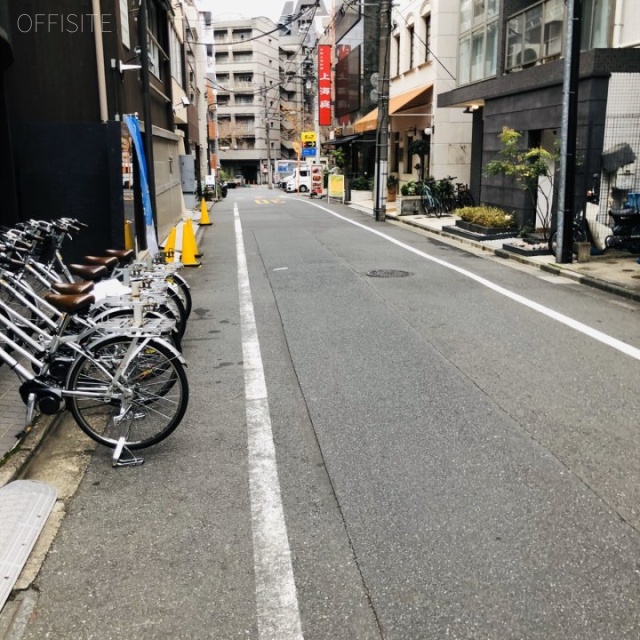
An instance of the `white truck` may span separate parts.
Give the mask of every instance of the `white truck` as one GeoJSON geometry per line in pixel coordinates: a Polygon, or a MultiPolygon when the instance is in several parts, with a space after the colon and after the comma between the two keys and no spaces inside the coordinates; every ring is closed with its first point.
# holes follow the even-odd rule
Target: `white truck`
{"type": "Polygon", "coordinates": [[[285,182],[285,190],[289,193],[298,191],[301,193],[310,191],[311,187],[311,175],[309,167],[306,164],[299,167],[296,167],[293,173],[285,182]]]}

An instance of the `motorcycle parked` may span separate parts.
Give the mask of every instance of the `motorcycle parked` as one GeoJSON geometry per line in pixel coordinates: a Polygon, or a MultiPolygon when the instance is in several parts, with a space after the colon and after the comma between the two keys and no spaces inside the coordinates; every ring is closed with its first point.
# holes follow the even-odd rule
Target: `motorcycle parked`
{"type": "Polygon", "coordinates": [[[616,248],[625,250],[635,253],[640,253],[640,192],[638,193],[629,193],[627,200],[623,203],[623,207],[619,209],[610,209],[609,214],[613,220],[612,234],[605,239],[605,244],[607,248],[616,248]]]}

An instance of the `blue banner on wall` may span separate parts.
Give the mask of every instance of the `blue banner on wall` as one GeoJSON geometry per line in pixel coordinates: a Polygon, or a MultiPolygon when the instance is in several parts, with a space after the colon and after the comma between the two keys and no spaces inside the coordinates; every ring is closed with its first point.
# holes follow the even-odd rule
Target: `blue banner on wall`
{"type": "Polygon", "coordinates": [[[147,172],[146,158],[138,118],[134,115],[124,115],[124,119],[133,141],[138,160],[139,172],[139,179],[141,190],[147,245],[149,251],[154,257],[158,252],[158,247],[153,216],[147,172]]]}

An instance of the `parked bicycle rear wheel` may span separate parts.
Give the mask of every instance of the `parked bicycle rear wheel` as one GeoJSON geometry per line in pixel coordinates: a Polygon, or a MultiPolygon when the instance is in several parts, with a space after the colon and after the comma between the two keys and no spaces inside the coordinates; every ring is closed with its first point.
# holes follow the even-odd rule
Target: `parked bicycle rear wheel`
{"type": "MultiPolygon", "coordinates": [[[[580,226],[576,226],[573,230],[573,242],[587,242],[588,240],[586,231],[580,226]]],[[[549,237],[549,249],[552,254],[555,255],[557,250],[558,232],[556,231],[549,237]]]]}
{"type": "MultiPolygon", "coordinates": [[[[120,379],[133,394],[131,405],[127,416],[128,428],[125,445],[132,450],[145,448],[158,443],[170,435],[180,423],[187,408],[189,393],[187,378],[178,354],[163,340],[151,339],[130,362],[120,379]]],[[[68,406],[74,418],[82,430],[95,441],[110,448],[115,448],[121,433],[122,426],[114,424],[114,417],[120,413],[121,401],[115,398],[109,399],[108,390],[111,378],[127,353],[132,340],[124,335],[106,338],[92,347],[93,358],[82,356],[71,366],[66,387],[69,391],[105,394],[103,398],[69,397],[68,406]],[[93,359],[100,361],[100,367],[93,359]]]]}
{"type": "Polygon", "coordinates": [[[183,304],[187,318],[189,317],[192,309],[192,300],[189,283],[179,274],[175,273],[167,278],[168,282],[176,287],[176,290],[183,304]]]}

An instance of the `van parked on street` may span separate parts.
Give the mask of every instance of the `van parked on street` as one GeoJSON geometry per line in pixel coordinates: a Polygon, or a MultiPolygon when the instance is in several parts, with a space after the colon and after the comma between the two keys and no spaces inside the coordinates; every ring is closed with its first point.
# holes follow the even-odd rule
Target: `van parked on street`
{"type": "Polygon", "coordinates": [[[304,166],[295,169],[293,173],[285,182],[285,190],[289,193],[299,191],[301,193],[310,191],[311,187],[311,176],[308,166],[304,166]]]}

